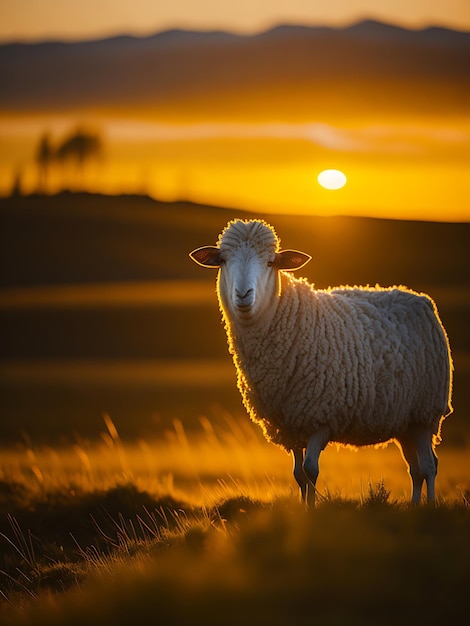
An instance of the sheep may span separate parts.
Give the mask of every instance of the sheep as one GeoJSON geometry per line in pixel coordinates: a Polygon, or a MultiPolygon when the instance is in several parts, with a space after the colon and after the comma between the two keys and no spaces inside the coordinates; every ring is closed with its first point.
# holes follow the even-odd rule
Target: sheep
{"type": "Polygon", "coordinates": [[[315,488],[319,472],[319,456],[329,442],[356,447],[395,442],[401,450],[411,478],[413,504],[419,503],[424,480],[429,503],[435,499],[434,486],[438,463],[434,448],[441,441],[441,426],[445,417],[451,413],[452,375],[453,368],[449,343],[435,304],[429,296],[403,287],[342,287],[317,290],[305,279],[297,279],[290,272],[301,268],[312,258],[303,252],[280,249],[280,241],[273,227],[261,220],[237,220],[230,221],[219,237],[217,246],[204,246],[191,252],[190,257],[202,267],[218,268],[217,294],[243,402],[252,420],[260,425],[267,439],[281,446],[293,456],[295,479],[300,488],[301,499],[307,505],[315,503],[315,488]]]}

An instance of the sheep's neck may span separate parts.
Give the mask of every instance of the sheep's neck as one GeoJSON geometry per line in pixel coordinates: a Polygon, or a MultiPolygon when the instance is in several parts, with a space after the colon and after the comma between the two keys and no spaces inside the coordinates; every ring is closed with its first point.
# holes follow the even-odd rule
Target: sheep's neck
{"type": "Polygon", "coordinates": [[[235,353],[238,357],[238,362],[247,363],[249,368],[256,364],[258,369],[263,360],[269,367],[270,355],[279,330],[277,329],[278,317],[281,313],[282,305],[282,294],[277,284],[269,299],[269,305],[254,318],[240,319],[231,316],[224,312],[227,334],[231,353],[235,353]]]}

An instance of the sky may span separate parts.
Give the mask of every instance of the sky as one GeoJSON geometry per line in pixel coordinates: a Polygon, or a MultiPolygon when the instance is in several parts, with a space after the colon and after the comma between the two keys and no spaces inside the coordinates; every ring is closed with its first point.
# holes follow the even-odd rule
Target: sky
{"type": "MultiPolygon", "coordinates": [[[[165,119],[150,120],[147,124],[137,118],[88,120],[74,111],[67,116],[52,114],[0,119],[0,193],[8,193],[19,171],[25,193],[36,189],[37,178],[34,156],[38,139],[46,128],[56,142],[82,120],[100,129],[106,139],[107,159],[88,173],[87,188],[110,193],[133,193],[136,189],[168,201],[183,197],[214,204],[275,211],[345,213],[416,219],[469,220],[470,212],[467,179],[470,124],[446,111],[438,119],[382,120],[378,127],[342,123],[337,119],[312,119],[306,126],[288,124],[247,126],[239,121],[230,128],[193,122],[177,127],[165,125],[165,119]],[[346,187],[336,191],[324,191],[317,182],[318,173],[325,169],[342,169],[348,177],[346,187]],[[274,142],[281,157],[273,159],[274,142]]],[[[9,0],[0,0],[0,42],[93,39],[122,34],[146,35],[173,28],[204,30],[219,29],[245,33],[260,32],[281,23],[343,26],[365,19],[374,19],[410,28],[424,28],[432,25],[470,31],[470,0],[230,0],[9,0]]],[[[49,177],[51,191],[64,185],[63,172],[58,170],[49,177]]]]}
{"type": "Polygon", "coordinates": [[[316,24],[341,26],[366,18],[373,18],[411,28],[420,28],[435,25],[470,31],[470,0],[367,0],[229,0],[102,0],[7,0],[0,0],[0,41],[26,40],[31,41],[54,38],[63,39],[88,39],[125,33],[143,35],[171,28],[220,29],[241,32],[254,32],[261,31],[280,23],[316,24]]]}

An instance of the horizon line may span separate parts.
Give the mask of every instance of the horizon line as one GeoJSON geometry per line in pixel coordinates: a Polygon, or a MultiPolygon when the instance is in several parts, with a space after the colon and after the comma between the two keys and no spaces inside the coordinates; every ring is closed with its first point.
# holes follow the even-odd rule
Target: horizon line
{"type": "Polygon", "coordinates": [[[466,29],[448,25],[442,25],[432,22],[428,24],[416,26],[401,24],[391,21],[386,21],[372,17],[363,17],[352,21],[329,23],[320,22],[316,23],[282,22],[274,23],[258,29],[249,30],[216,28],[200,28],[181,25],[177,25],[159,30],[139,31],[127,31],[117,30],[94,35],[70,36],[46,34],[42,37],[31,36],[6,38],[0,37],[0,46],[17,45],[66,44],[81,44],[114,40],[123,38],[141,40],[149,39],[171,33],[180,33],[208,35],[215,34],[226,35],[243,38],[247,38],[259,36],[284,28],[315,30],[347,31],[361,25],[368,24],[387,27],[401,31],[413,33],[423,33],[427,31],[437,30],[466,35],[470,35],[470,26],[466,29]]]}

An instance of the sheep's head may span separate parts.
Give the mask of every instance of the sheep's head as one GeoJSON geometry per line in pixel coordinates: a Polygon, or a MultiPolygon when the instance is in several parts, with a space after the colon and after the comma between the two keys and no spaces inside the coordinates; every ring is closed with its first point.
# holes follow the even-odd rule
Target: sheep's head
{"type": "Polygon", "coordinates": [[[218,246],[207,246],[199,248],[190,253],[190,257],[201,266],[211,268],[220,268],[218,289],[224,308],[233,317],[249,319],[257,315],[272,301],[272,296],[279,291],[279,283],[278,270],[291,271],[302,267],[312,258],[304,253],[292,250],[280,251],[279,240],[273,228],[265,222],[257,220],[249,221],[237,220],[230,222],[219,237],[218,246]]]}

